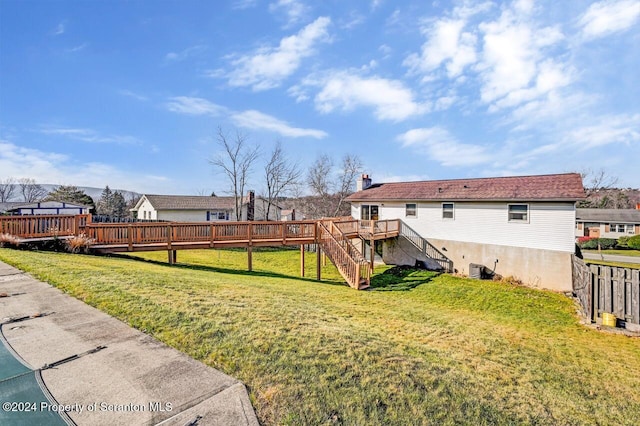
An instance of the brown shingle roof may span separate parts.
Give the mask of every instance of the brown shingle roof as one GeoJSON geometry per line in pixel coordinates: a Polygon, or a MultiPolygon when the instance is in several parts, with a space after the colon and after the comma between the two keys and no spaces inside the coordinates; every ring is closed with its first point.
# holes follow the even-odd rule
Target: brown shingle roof
{"type": "Polygon", "coordinates": [[[375,184],[365,190],[357,192],[348,197],[346,201],[421,200],[464,200],[521,201],[532,200],[575,201],[585,199],[585,194],[581,176],[576,173],[563,174],[466,179],[406,182],[375,184]]]}
{"type": "MultiPolygon", "coordinates": [[[[158,195],[149,195],[145,194],[145,196],[156,210],[235,210],[235,198],[231,196],[227,197],[199,196],[158,195]]],[[[243,197],[243,204],[247,201],[247,197],[243,197]]]]}

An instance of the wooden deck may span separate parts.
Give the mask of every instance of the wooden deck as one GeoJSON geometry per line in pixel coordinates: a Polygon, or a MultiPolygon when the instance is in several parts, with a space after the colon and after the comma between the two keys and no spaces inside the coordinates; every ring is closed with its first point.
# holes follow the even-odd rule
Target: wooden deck
{"type": "MultiPolygon", "coordinates": [[[[252,247],[301,246],[301,273],[304,277],[304,251],[302,247],[307,244],[317,244],[335,265],[350,286],[360,289],[368,287],[372,270],[372,266],[353,245],[349,239],[361,238],[373,241],[399,236],[400,220],[372,221],[361,221],[350,218],[331,218],[318,221],[257,222],[145,223],[91,223],[91,215],[43,215],[39,216],[16,216],[0,217],[0,233],[7,233],[27,241],[76,236],[83,234],[92,239],[91,249],[98,253],[111,253],[153,251],[167,251],[169,263],[176,263],[177,250],[242,247],[248,250],[248,269],[252,270],[252,247]]],[[[316,274],[320,280],[320,267],[316,274]]],[[[317,250],[318,259],[322,250],[317,250]]]]}

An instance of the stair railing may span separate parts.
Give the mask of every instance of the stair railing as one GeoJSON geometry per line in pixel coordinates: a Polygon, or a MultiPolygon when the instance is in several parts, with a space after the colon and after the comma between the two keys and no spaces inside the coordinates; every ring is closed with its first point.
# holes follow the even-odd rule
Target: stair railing
{"type": "Polygon", "coordinates": [[[319,239],[323,249],[329,258],[350,286],[359,290],[362,281],[365,281],[367,286],[370,284],[371,268],[369,263],[348,239],[342,233],[336,226],[331,223],[327,224],[322,222],[318,222],[319,239]]]}
{"type": "Polygon", "coordinates": [[[453,262],[448,258],[434,246],[421,236],[404,222],[400,221],[401,225],[399,235],[407,240],[415,246],[421,253],[437,262],[442,268],[448,272],[453,272],[453,262]]]}

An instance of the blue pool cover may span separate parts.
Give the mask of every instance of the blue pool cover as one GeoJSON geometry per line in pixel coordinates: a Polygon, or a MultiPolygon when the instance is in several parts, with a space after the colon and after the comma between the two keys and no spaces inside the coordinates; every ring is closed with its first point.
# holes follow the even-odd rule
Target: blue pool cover
{"type": "Polygon", "coordinates": [[[49,394],[41,379],[40,370],[33,370],[17,359],[0,331],[0,425],[30,426],[35,425],[62,425],[73,424],[66,414],[59,414],[55,409],[58,405],[49,394]]]}

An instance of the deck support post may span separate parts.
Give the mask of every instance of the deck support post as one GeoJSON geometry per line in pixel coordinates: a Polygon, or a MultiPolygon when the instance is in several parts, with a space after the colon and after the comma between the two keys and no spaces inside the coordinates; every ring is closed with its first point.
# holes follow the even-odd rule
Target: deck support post
{"type": "Polygon", "coordinates": [[[321,281],[321,267],[322,269],[321,260],[321,251],[322,251],[321,247],[319,243],[317,243],[316,246],[316,277],[317,281],[321,281]]]}
{"type": "Polygon", "coordinates": [[[301,273],[301,277],[305,277],[305,254],[304,245],[301,244],[300,247],[300,263],[301,273]]]}
{"type": "Polygon", "coordinates": [[[371,268],[373,271],[374,266],[375,248],[375,241],[376,240],[372,239],[370,241],[370,258],[371,268]]]}
{"type": "Polygon", "coordinates": [[[168,263],[172,265],[176,263],[177,263],[177,250],[168,250],[168,263]]]}
{"type": "Polygon", "coordinates": [[[248,271],[251,272],[252,270],[252,223],[248,223],[247,229],[248,247],[247,245],[248,265],[248,271]]]}

